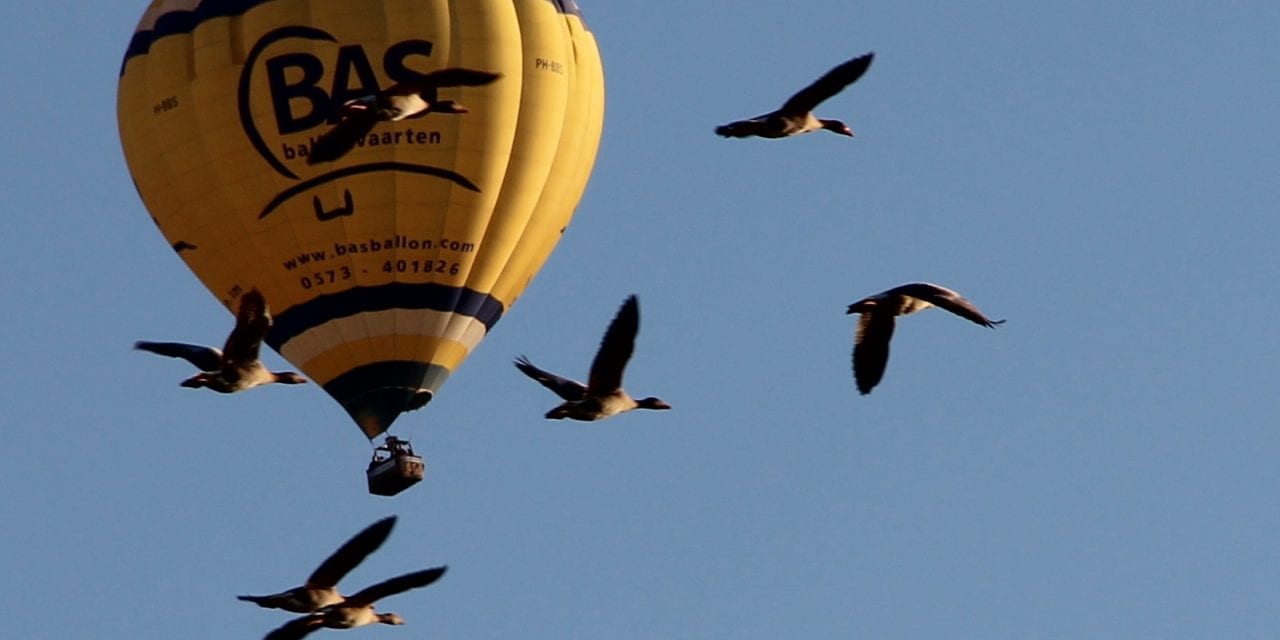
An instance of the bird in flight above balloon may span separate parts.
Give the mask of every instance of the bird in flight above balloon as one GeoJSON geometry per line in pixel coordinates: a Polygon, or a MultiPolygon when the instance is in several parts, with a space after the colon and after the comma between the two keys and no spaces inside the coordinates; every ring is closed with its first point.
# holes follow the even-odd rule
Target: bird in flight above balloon
{"type": "Polygon", "coordinates": [[[718,126],[714,132],[721,136],[742,138],[754,136],[768,138],[782,138],[824,129],[846,136],[853,136],[852,128],[840,120],[817,118],[812,112],[819,104],[835,95],[862,76],[870,66],[875,53],[868,53],[840,64],[809,85],[792,96],[777,110],[752,118],[718,126]]]}
{"type": "Polygon", "coordinates": [[[321,563],[306,580],[305,584],[274,594],[262,596],[245,595],[237,596],[239,600],[251,602],[265,608],[276,608],[297,613],[312,613],[324,607],[343,602],[344,598],[336,588],[337,583],[369,555],[380,547],[389,535],[396,521],[395,515],[376,522],[355,535],[321,563]]]}
{"type": "Polygon", "coordinates": [[[170,357],[186,359],[202,371],[198,374],[182,382],[180,386],[192,388],[206,387],[221,393],[232,393],[271,383],[298,384],[305,383],[307,379],[295,372],[271,372],[261,363],[259,356],[261,344],[272,323],[266,301],[262,294],[255,288],[241,296],[236,323],[221,351],[216,348],[183,343],[137,341],[134,348],[170,357]]]}
{"type": "Polygon", "coordinates": [[[634,409],[666,410],[672,407],[656,396],[635,400],[622,389],[623,372],[632,355],[639,324],[638,300],[634,294],[626,299],[608,328],[592,364],[587,385],[564,378],[536,367],[525,356],[520,356],[514,363],[519,370],[560,396],[565,402],[546,413],[548,419],[570,419],[584,421],[600,420],[634,409]]]}
{"type": "Polygon", "coordinates": [[[862,395],[869,394],[882,378],[887,364],[890,341],[894,331],[896,316],[905,315],[936,306],[980,325],[990,328],[1003,324],[1006,320],[990,320],[969,301],[953,290],[929,283],[910,283],[862,299],[848,306],[847,314],[860,313],[853,354],[853,369],[857,387],[862,395]]]}
{"type": "Polygon", "coordinates": [[[374,608],[375,601],[409,590],[426,586],[438,580],[447,570],[446,565],[399,576],[370,586],[338,603],[327,606],[307,615],[295,619],[268,633],[263,640],[298,640],[321,628],[348,629],[379,623],[391,625],[404,625],[405,620],[395,613],[377,613],[374,608]]]}
{"type": "Polygon", "coordinates": [[[401,82],[377,93],[347,101],[337,111],[340,121],[316,141],[307,158],[308,165],[335,161],[347,153],[381,121],[397,121],[425,116],[430,113],[468,114],[466,107],[452,100],[429,100],[424,96],[439,88],[465,86],[482,86],[492,83],[501,76],[497,73],[459,68],[449,68],[425,74],[411,81],[401,82]]]}

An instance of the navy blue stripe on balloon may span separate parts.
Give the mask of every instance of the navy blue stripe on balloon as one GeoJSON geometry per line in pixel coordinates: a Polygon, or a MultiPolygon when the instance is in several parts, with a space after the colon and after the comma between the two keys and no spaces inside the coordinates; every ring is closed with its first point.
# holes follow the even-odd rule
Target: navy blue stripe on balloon
{"type": "MultiPolygon", "coordinates": [[[[167,36],[191,33],[204,21],[222,17],[240,16],[250,9],[274,0],[204,0],[193,10],[176,10],[161,15],[150,30],[135,32],[126,51],[120,74],[124,74],[124,65],[133,57],[147,54],[153,42],[167,36]]],[[[576,16],[581,19],[582,13],[575,0],[550,0],[559,13],[576,16]]]]}
{"type": "Polygon", "coordinates": [[[341,404],[370,439],[387,430],[401,413],[421,408],[431,400],[434,394],[450,375],[449,370],[438,365],[412,361],[396,361],[370,363],[357,367],[340,375],[324,385],[325,391],[341,404]]]}
{"type": "MultiPolygon", "coordinates": [[[[133,57],[146,54],[154,41],[167,36],[192,33],[201,22],[217,18],[239,16],[252,8],[273,0],[218,0],[201,2],[195,9],[172,11],[159,16],[152,28],[148,30],[135,32],[126,51],[124,59],[125,65],[133,57]]],[[[122,64],[121,75],[125,72],[122,64]]]]}
{"type": "Polygon", "coordinates": [[[292,339],[311,329],[332,321],[353,316],[363,312],[375,312],[395,309],[412,310],[431,310],[471,317],[481,322],[488,332],[504,314],[504,306],[500,301],[487,294],[465,288],[434,283],[403,283],[397,282],[378,286],[358,287],[336,293],[324,295],[288,308],[275,315],[273,326],[266,338],[267,344],[278,351],[292,339]]]}
{"type": "Polygon", "coordinates": [[[581,19],[582,17],[582,13],[575,0],[551,0],[559,13],[570,15],[574,15],[581,19]]]}

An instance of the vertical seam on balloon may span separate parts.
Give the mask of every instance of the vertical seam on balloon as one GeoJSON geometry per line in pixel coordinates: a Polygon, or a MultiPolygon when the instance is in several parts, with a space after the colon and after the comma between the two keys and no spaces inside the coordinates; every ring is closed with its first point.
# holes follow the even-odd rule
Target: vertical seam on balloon
{"type": "MultiPolygon", "coordinates": [[[[521,246],[536,218],[539,210],[538,204],[542,193],[551,176],[551,170],[554,165],[563,136],[564,120],[569,100],[568,93],[572,90],[567,81],[563,94],[564,103],[560,111],[560,129],[557,133],[555,143],[556,149],[552,151],[544,173],[536,186],[538,195],[529,206],[523,217],[523,223],[511,248],[503,261],[503,268],[499,271],[492,284],[488,285],[487,289],[492,293],[502,281],[502,275],[512,263],[515,256],[519,255],[521,246]]],[[[526,43],[522,38],[521,83],[521,94],[519,99],[522,107],[517,115],[517,125],[516,138],[513,142],[512,155],[519,153],[527,156],[525,146],[520,144],[523,140],[520,134],[520,130],[526,128],[524,102],[529,86],[524,80],[526,66],[531,62],[526,55],[529,51],[526,43]]],[[[504,190],[495,204],[495,211],[498,205],[507,205],[508,199],[501,197],[508,192],[504,190]]],[[[509,179],[516,164],[508,164],[507,173],[509,179]]],[[[528,182],[524,187],[530,187],[534,186],[533,182],[528,182]]],[[[522,5],[528,10],[531,5],[522,5]]],[[[503,301],[509,304],[510,300],[503,301]]],[[[488,229],[485,236],[488,237],[488,229]]]]}
{"type": "MultiPolygon", "coordinates": [[[[388,22],[387,5],[379,2],[376,6],[378,18],[373,21],[376,28],[380,30],[380,39],[382,43],[389,44],[390,40],[388,22]]],[[[366,336],[371,335],[373,331],[372,319],[369,314],[362,312],[360,320],[364,327],[366,336]]],[[[372,344],[369,344],[369,361],[373,362],[377,355],[372,344]]],[[[380,176],[382,181],[390,181],[394,187],[397,176],[391,176],[380,176]]],[[[398,219],[398,209],[394,204],[391,208],[393,219],[398,219]]],[[[344,218],[343,222],[344,228],[348,221],[344,218]]],[[[356,223],[353,217],[351,224],[356,223]]],[[[354,259],[352,269],[355,270],[354,259]]]]}
{"type": "MultiPolygon", "coordinates": [[[[571,123],[590,112],[590,101],[584,99],[581,94],[588,86],[583,84],[583,70],[576,52],[576,42],[567,48],[567,54],[572,56],[570,84],[564,117],[564,124],[553,164],[553,169],[535,207],[537,218],[533,225],[535,234],[539,234],[545,227],[541,227],[544,221],[553,227],[558,224],[566,226],[572,218],[577,206],[577,199],[572,199],[573,206],[566,209],[565,204],[571,200],[562,196],[567,192],[565,174],[573,167],[577,167],[584,136],[574,130],[571,123]]],[[[544,239],[535,238],[535,242],[520,256],[520,260],[531,265],[543,265],[562,237],[563,228],[554,233],[545,234],[544,239]]],[[[531,282],[536,268],[515,269],[515,272],[530,274],[515,282],[504,281],[502,295],[509,295],[514,300],[518,292],[522,293],[531,282]]],[[[566,40],[572,42],[574,36],[570,19],[566,16],[561,21],[566,40]]]]}
{"type": "MultiPolygon", "coordinates": [[[[528,270],[521,268],[511,268],[521,266],[523,255],[538,251],[527,246],[532,229],[538,229],[537,221],[546,214],[542,212],[543,193],[554,177],[554,171],[564,143],[564,132],[568,115],[572,112],[571,105],[574,80],[572,75],[565,82],[563,109],[561,109],[560,128],[556,141],[556,149],[552,152],[547,171],[539,185],[538,196],[533,202],[513,249],[507,257],[503,269],[490,288],[492,292],[510,306],[524,289],[517,285],[510,288],[510,295],[501,290],[505,282],[513,278],[524,278],[521,274],[528,270]],[[502,278],[506,273],[512,273],[508,278],[502,278]]],[[[567,56],[572,54],[570,46],[563,43],[572,39],[562,20],[557,20],[562,44],[563,53],[567,56]]],[[[574,64],[569,64],[568,74],[574,74],[574,64]]],[[[526,60],[522,62],[522,66],[530,61],[526,60]]],[[[538,242],[536,236],[531,242],[538,242]]]]}
{"type": "MultiPolygon", "coordinates": [[[[482,248],[482,253],[473,254],[470,258],[466,275],[462,280],[462,286],[473,290],[473,277],[492,257],[493,246],[487,242],[489,229],[494,225],[500,211],[499,206],[508,187],[508,179],[511,169],[511,155],[515,150],[514,143],[518,135],[520,94],[516,93],[517,106],[514,112],[514,123],[501,122],[497,128],[505,134],[509,129],[511,138],[507,147],[507,153],[501,157],[486,150],[481,151],[480,164],[488,166],[497,161],[506,162],[500,172],[491,171],[484,195],[488,205],[481,210],[473,206],[463,207],[455,205],[456,188],[450,188],[450,214],[467,214],[463,220],[472,220],[467,226],[467,238],[476,238],[476,245],[482,248]],[[483,224],[475,221],[482,216],[483,224]]],[[[514,26],[516,35],[522,36],[521,23],[518,12],[513,3],[508,5],[494,4],[494,13],[478,18],[500,22],[505,19],[514,26]]],[[[461,314],[455,314],[446,325],[445,333],[449,335],[466,335],[474,321],[461,314]]],[[[481,56],[484,60],[502,62],[504,55],[488,48],[481,56]]],[[[509,85],[503,89],[510,92],[509,83],[516,81],[508,72],[500,81],[509,85]]],[[[490,118],[487,125],[492,133],[497,119],[490,118]]],[[[460,88],[461,93],[469,92],[464,88],[460,88]]],[[[486,42],[490,48],[496,45],[486,42]]],[[[523,60],[523,52],[518,59],[523,60]]]]}

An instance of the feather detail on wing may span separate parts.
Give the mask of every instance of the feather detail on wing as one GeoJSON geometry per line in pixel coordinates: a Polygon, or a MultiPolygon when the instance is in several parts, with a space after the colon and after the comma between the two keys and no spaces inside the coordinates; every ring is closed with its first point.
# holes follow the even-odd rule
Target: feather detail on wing
{"type": "Polygon", "coordinates": [[[870,66],[874,53],[869,53],[839,64],[818,79],[789,98],[778,111],[789,115],[798,116],[811,112],[817,105],[837,94],[862,76],[870,66]]]}
{"type": "Polygon", "coordinates": [[[868,394],[881,380],[885,371],[889,355],[889,347],[895,326],[894,315],[887,313],[864,313],[860,315],[853,353],[853,369],[857,387],[862,395],[868,394]]]}
{"type": "Polygon", "coordinates": [[[134,343],[134,348],[169,357],[184,359],[202,371],[216,371],[221,368],[222,352],[215,348],[191,344],[171,342],[157,342],[139,341],[134,343]]]}
{"type": "Polygon", "coordinates": [[[621,388],[625,368],[634,351],[635,340],[639,326],[639,313],[637,297],[633,294],[627,298],[608,327],[592,364],[587,385],[588,395],[600,397],[611,393],[621,388]]]}
{"type": "Polygon", "coordinates": [[[396,517],[392,516],[378,521],[355,535],[321,563],[308,578],[306,584],[307,588],[333,588],[347,574],[384,543],[395,525],[396,517]]]}
{"type": "Polygon", "coordinates": [[[897,293],[919,299],[983,326],[991,328],[1003,324],[1005,320],[992,320],[985,316],[975,305],[955,291],[940,286],[927,283],[914,283],[895,288],[897,293]]]}
{"type": "Polygon", "coordinates": [[[582,400],[585,396],[587,391],[587,386],[579,382],[562,377],[539,368],[532,364],[523,354],[514,361],[515,366],[526,375],[551,390],[564,400],[574,402],[582,400]]]}
{"type": "Polygon", "coordinates": [[[342,606],[363,606],[371,604],[389,596],[413,589],[426,586],[438,580],[447,571],[447,566],[441,566],[398,576],[375,584],[365,588],[346,599],[342,606]]]}
{"type": "Polygon", "coordinates": [[[344,117],[331,129],[322,135],[313,145],[307,158],[307,165],[336,161],[348,153],[360,139],[366,136],[371,132],[378,121],[377,111],[370,106],[344,110],[344,117]]]}

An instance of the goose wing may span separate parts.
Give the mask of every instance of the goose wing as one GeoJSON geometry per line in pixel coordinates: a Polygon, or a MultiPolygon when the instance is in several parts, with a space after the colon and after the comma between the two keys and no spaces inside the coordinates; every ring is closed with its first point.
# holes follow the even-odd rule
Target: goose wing
{"type": "Polygon", "coordinates": [[[625,368],[633,353],[636,335],[639,327],[638,298],[633,294],[625,300],[607,330],[591,366],[587,387],[589,396],[601,397],[622,388],[622,381],[625,368]]]}
{"type": "Polygon", "coordinates": [[[371,132],[378,120],[377,110],[368,105],[349,105],[343,109],[343,117],[335,126],[321,136],[313,145],[307,158],[307,165],[336,161],[349,152],[359,140],[371,132]]]}
{"type": "Polygon", "coordinates": [[[202,371],[216,371],[221,368],[222,352],[215,348],[204,346],[172,342],[158,342],[138,341],[134,343],[134,348],[173,358],[180,358],[188,361],[202,371]]]}
{"type": "Polygon", "coordinates": [[[929,283],[914,283],[895,288],[895,292],[922,300],[983,326],[991,328],[1003,324],[1006,320],[992,320],[987,317],[972,303],[955,291],[929,283]]]}
{"type": "Polygon", "coordinates": [[[744,120],[737,121],[718,126],[714,130],[715,134],[725,137],[743,138],[760,135],[763,130],[765,116],[744,120]]]}
{"type": "Polygon", "coordinates": [[[861,313],[859,320],[853,353],[853,372],[858,389],[862,395],[869,394],[882,378],[887,365],[890,341],[894,332],[895,324],[894,316],[890,313],[861,313]]]}
{"type": "Polygon", "coordinates": [[[374,551],[378,549],[388,537],[396,521],[396,516],[390,516],[374,523],[351,538],[319,565],[308,578],[306,586],[310,588],[333,588],[348,573],[374,551]]]}
{"type": "Polygon", "coordinates": [[[523,354],[515,360],[514,364],[523,373],[554,392],[564,400],[574,402],[582,400],[586,395],[587,387],[579,382],[565,378],[559,376],[539,368],[532,364],[523,354]]]}
{"type": "Polygon", "coordinates": [[[323,615],[312,614],[293,619],[267,634],[263,640],[299,640],[314,631],[322,627],[323,615]]]}
{"type": "Polygon", "coordinates": [[[438,580],[447,571],[447,566],[441,566],[395,577],[375,584],[365,588],[346,599],[341,606],[348,607],[365,606],[376,602],[386,597],[417,588],[424,587],[438,580]]]}
{"type": "Polygon", "coordinates": [[[398,85],[407,88],[415,87],[419,89],[426,87],[484,86],[491,83],[500,78],[502,74],[491,72],[462,68],[447,68],[425,74],[411,82],[398,85]]]}
{"type": "Polygon", "coordinates": [[[789,98],[778,111],[789,115],[800,116],[810,112],[818,105],[838,93],[861,77],[868,70],[875,53],[867,53],[836,66],[821,77],[789,98]]]}
{"type": "Polygon", "coordinates": [[[234,365],[258,361],[261,343],[272,323],[264,296],[255,287],[241,296],[236,323],[228,337],[223,349],[226,364],[234,365]]]}

